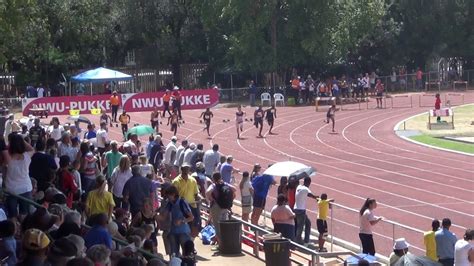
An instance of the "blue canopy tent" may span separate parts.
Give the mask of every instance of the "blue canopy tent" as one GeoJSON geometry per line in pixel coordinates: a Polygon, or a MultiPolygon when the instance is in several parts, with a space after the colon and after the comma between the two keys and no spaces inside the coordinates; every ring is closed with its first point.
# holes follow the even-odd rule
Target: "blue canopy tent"
{"type": "Polygon", "coordinates": [[[101,83],[111,81],[128,81],[134,78],[130,75],[117,71],[101,67],[95,69],[89,70],[72,77],[70,81],[77,83],[91,83],[91,96],[92,94],[92,83],[101,83]]]}

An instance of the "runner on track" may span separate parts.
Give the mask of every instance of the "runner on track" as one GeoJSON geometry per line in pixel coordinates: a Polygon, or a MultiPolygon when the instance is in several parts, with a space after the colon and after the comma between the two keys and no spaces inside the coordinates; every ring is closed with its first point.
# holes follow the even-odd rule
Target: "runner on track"
{"type": "Polygon", "coordinates": [[[121,123],[121,127],[124,138],[125,139],[127,139],[128,125],[129,124],[131,119],[130,117],[131,116],[127,114],[125,110],[123,110],[123,112],[119,117],[119,122],[121,123]]]}
{"type": "Polygon", "coordinates": [[[332,122],[332,132],[335,132],[335,119],[336,105],[333,104],[328,110],[327,113],[327,118],[325,122],[328,123],[329,123],[330,119],[332,122]]]}
{"type": "Polygon", "coordinates": [[[267,121],[270,128],[268,133],[271,135],[273,134],[272,129],[273,129],[274,121],[275,120],[277,116],[276,115],[276,109],[274,104],[272,104],[270,108],[265,111],[265,117],[267,121]]]}
{"type": "Polygon", "coordinates": [[[211,118],[213,118],[213,114],[210,110],[210,108],[205,108],[207,109],[203,112],[201,114],[199,118],[203,118],[205,124],[205,128],[202,131],[207,130],[208,135],[209,137],[211,136],[209,130],[210,130],[211,118]]]}
{"type": "Polygon", "coordinates": [[[168,121],[167,125],[170,125],[171,123],[171,130],[174,134],[175,137],[177,133],[177,129],[179,125],[179,117],[176,109],[173,109],[173,113],[171,115],[168,119],[168,121]]]}
{"type": "Polygon", "coordinates": [[[151,127],[157,131],[155,132],[159,132],[159,124],[160,112],[158,108],[154,108],[156,109],[151,113],[150,121],[151,123],[151,127]]]}
{"type": "Polygon", "coordinates": [[[236,113],[236,124],[237,134],[237,138],[240,139],[240,132],[244,131],[243,130],[243,124],[244,120],[245,112],[243,112],[241,106],[238,106],[238,109],[236,113]]]}
{"type": "Polygon", "coordinates": [[[262,138],[263,123],[263,119],[265,115],[265,113],[263,110],[261,105],[260,104],[254,113],[254,125],[255,125],[258,130],[259,128],[259,133],[258,137],[262,138]]]}

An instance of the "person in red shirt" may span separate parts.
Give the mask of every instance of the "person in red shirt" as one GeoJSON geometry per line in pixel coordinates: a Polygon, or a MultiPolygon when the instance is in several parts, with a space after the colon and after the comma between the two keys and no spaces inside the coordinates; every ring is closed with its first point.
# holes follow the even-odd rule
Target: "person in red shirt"
{"type": "Polygon", "coordinates": [[[181,108],[182,100],[182,96],[179,90],[179,87],[175,86],[173,90],[172,98],[173,100],[172,104],[173,110],[173,111],[176,110],[178,114],[179,119],[182,120],[181,108]]]}
{"type": "Polygon", "coordinates": [[[74,195],[78,192],[78,187],[71,172],[69,171],[70,163],[70,159],[68,155],[64,155],[60,157],[60,168],[57,173],[57,181],[58,187],[66,196],[66,203],[69,208],[72,208],[72,204],[74,199],[74,195]]]}
{"type": "MultiPolygon", "coordinates": [[[[437,113],[441,108],[441,100],[440,95],[438,92],[435,96],[435,106],[434,106],[437,113]]],[[[437,116],[437,122],[440,122],[441,121],[441,117],[439,116],[437,116]]]]}
{"type": "Polygon", "coordinates": [[[287,191],[287,195],[288,203],[289,205],[292,210],[294,209],[295,201],[296,201],[295,197],[296,193],[296,188],[298,187],[299,183],[299,181],[296,176],[290,176],[288,180],[287,191]]]}
{"type": "Polygon", "coordinates": [[[416,86],[418,90],[421,90],[422,88],[422,81],[423,73],[420,67],[418,67],[416,74],[416,86]]]}

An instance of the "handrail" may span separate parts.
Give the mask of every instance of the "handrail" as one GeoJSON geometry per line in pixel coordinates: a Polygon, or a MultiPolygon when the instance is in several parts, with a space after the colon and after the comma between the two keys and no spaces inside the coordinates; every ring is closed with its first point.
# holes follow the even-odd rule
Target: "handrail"
{"type": "MultiPolygon", "coordinates": [[[[291,246],[298,248],[302,252],[311,256],[310,265],[314,266],[319,265],[321,257],[336,257],[346,255],[357,255],[351,251],[329,252],[321,252],[310,249],[307,247],[299,244],[295,242],[288,239],[291,246]]],[[[274,233],[258,226],[234,216],[231,218],[240,222],[254,232],[254,239],[249,239],[244,233],[242,237],[254,243],[254,251],[253,255],[259,258],[259,249],[261,245],[260,241],[258,241],[259,237],[259,233],[270,234],[274,233]]],[[[201,203],[201,206],[208,210],[209,210],[209,206],[205,203],[201,203]]]]}
{"type": "MultiPolygon", "coordinates": [[[[0,189],[2,192],[9,196],[16,197],[16,198],[25,202],[38,208],[43,206],[32,200],[24,197],[23,196],[11,193],[5,190],[0,189]]],[[[159,259],[161,260],[162,258],[145,250],[141,248],[137,248],[137,251],[149,257],[159,259]]],[[[126,246],[130,245],[131,244],[123,240],[113,237],[112,238],[113,240],[119,244],[126,246]]],[[[85,224],[80,225],[86,229],[90,229],[91,227],[85,224]]]]}

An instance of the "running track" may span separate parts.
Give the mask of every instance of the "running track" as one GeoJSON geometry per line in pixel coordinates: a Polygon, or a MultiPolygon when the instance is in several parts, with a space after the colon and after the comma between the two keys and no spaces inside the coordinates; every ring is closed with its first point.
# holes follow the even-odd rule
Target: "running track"
{"type": "MultiPolygon", "coordinates": [[[[206,150],[215,143],[220,144],[220,152],[234,155],[234,166],[242,170],[250,171],[254,163],[260,163],[264,168],[268,165],[280,161],[291,160],[301,162],[315,167],[318,173],[313,179],[311,190],[316,194],[326,193],[339,204],[358,210],[367,196],[374,198],[379,202],[375,214],[422,231],[429,231],[432,218],[450,217],[454,224],[452,228],[458,238],[462,236],[465,228],[474,228],[474,161],[473,157],[436,150],[406,142],[395,135],[393,131],[394,125],[401,120],[413,115],[426,111],[426,107],[383,109],[373,109],[375,103],[371,102],[367,110],[340,111],[336,113],[336,134],[331,134],[329,126],[323,122],[326,112],[315,112],[314,107],[294,107],[278,108],[274,131],[278,135],[265,135],[265,139],[256,138],[257,131],[251,122],[245,123],[243,135],[243,139],[237,141],[234,120],[235,108],[213,108],[214,117],[211,127],[212,138],[208,138],[198,118],[202,110],[183,111],[185,122],[178,130],[178,139],[188,138],[192,142],[204,144],[206,150]],[[224,123],[222,119],[230,119],[232,122],[224,123]]],[[[405,237],[412,246],[411,252],[422,253],[423,246],[422,233],[379,222],[374,231],[377,252],[388,257],[391,248],[393,231],[396,238],[405,237]]],[[[358,213],[334,206],[333,211],[332,233],[336,237],[358,244],[358,213]]],[[[130,113],[133,123],[149,124],[149,113],[130,113]]],[[[317,209],[314,201],[310,200],[308,211],[314,228],[315,228],[317,209]]],[[[268,197],[266,209],[270,210],[276,201],[276,187],[272,187],[268,197]]],[[[121,140],[120,128],[112,128],[110,134],[112,139],[121,140]]],[[[162,130],[166,144],[171,136],[169,129],[163,121],[162,130]]],[[[466,94],[465,102],[474,102],[474,94],[466,94]]],[[[248,117],[253,116],[253,109],[246,107],[248,117]]],[[[98,123],[98,117],[90,117],[94,122],[98,123]]],[[[263,130],[269,130],[266,124],[263,130]]]]}

